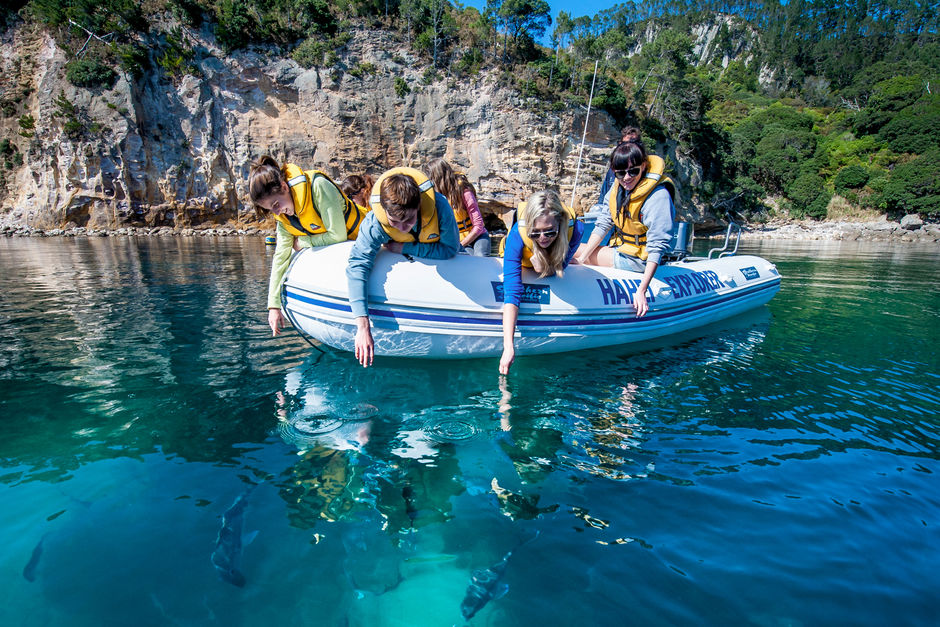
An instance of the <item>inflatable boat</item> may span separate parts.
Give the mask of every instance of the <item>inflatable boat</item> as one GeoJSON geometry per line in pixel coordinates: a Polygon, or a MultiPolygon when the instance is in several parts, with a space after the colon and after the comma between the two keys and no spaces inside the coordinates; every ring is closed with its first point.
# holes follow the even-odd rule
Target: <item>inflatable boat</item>
{"type": "MultiPolygon", "coordinates": [[[[661,265],[647,292],[649,311],[643,318],[636,318],[632,301],[642,277],[640,273],[590,266],[570,265],[563,276],[540,279],[532,271],[523,270],[524,293],[517,322],[516,356],[562,352],[642,342],[687,331],[738,315],[766,304],[779,290],[781,277],[773,264],[759,257],[725,253],[715,258],[686,258],[661,265]]],[[[425,260],[383,251],[378,254],[368,287],[368,301],[376,355],[453,359],[500,356],[502,352],[502,258],[460,255],[448,260],[425,260]]],[[[305,249],[294,256],[281,292],[286,316],[300,333],[336,349],[353,352],[356,328],[348,300],[345,268],[352,241],[319,248],[305,249]]]]}

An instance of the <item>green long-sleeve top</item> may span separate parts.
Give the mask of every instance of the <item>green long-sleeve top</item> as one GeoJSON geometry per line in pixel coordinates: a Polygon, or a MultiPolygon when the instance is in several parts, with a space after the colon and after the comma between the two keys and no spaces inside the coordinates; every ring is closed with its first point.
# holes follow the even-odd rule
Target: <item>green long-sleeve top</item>
{"type": "Polygon", "coordinates": [[[322,219],[326,232],[321,234],[308,236],[294,236],[284,227],[280,221],[276,221],[276,244],[269,281],[268,301],[267,308],[282,308],[280,292],[283,280],[291,259],[295,238],[301,248],[318,247],[348,240],[343,210],[345,206],[339,188],[323,177],[316,177],[312,185],[312,200],[322,219]]]}

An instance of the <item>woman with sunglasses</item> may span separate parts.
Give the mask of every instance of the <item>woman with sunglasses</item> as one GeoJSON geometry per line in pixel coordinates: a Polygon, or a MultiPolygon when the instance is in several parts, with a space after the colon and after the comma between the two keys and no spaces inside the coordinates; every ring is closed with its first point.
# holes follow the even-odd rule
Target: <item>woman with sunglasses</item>
{"type": "Polygon", "coordinates": [[[503,333],[504,347],[499,366],[499,373],[507,375],[515,357],[514,336],[523,290],[521,273],[523,267],[532,269],[542,278],[553,275],[562,276],[565,268],[571,263],[581,241],[583,230],[583,223],[575,218],[574,212],[563,205],[557,192],[550,190],[533,193],[519,212],[519,217],[502,243],[504,285],[503,294],[503,333]]]}
{"type": "Polygon", "coordinates": [[[644,273],[634,299],[634,307],[638,318],[648,311],[646,292],[664,253],[668,252],[674,230],[676,186],[664,173],[664,160],[656,155],[648,155],[644,146],[639,140],[620,142],[611,155],[610,164],[617,181],[608,195],[609,212],[599,215],[588,242],[579,249],[576,259],[582,264],[603,266],[644,273]],[[615,229],[608,246],[601,247],[600,243],[611,229],[615,229]]]}

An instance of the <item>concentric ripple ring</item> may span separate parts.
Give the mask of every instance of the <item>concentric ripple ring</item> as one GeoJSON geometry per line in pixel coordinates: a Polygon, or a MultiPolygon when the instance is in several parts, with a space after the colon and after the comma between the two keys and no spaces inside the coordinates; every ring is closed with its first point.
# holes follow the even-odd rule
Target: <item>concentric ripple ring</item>
{"type": "Polygon", "coordinates": [[[478,426],[472,420],[459,418],[447,418],[426,423],[423,429],[427,436],[433,440],[440,442],[455,442],[464,441],[472,438],[479,434],[480,430],[478,426]]]}

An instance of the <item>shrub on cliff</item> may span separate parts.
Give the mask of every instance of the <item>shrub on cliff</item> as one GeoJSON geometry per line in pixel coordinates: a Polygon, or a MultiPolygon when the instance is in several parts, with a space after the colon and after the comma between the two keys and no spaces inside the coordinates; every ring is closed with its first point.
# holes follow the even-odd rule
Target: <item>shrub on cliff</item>
{"type": "Polygon", "coordinates": [[[75,86],[90,88],[104,87],[109,88],[113,85],[117,75],[113,69],[98,59],[85,57],[87,58],[75,59],[66,64],[66,79],[75,86]]]}
{"type": "Polygon", "coordinates": [[[215,31],[218,42],[222,48],[228,52],[246,46],[251,40],[253,31],[258,25],[246,3],[229,0],[223,0],[217,11],[217,23],[215,31]]]}
{"type": "Polygon", "coordinates": [[[926,95],[910,106],[901,111],[882,127],[878,135],[880,139],[887,142],[893,152],[921,154],[926,152],[933,148],[940,148],[940,95],[926,95]]]}
{"type": "Polygon", "coordinates": [[[864,186],[867,182],[869,178],[869,172],[865,167],[858,165],[853,165],[842,168],[834,178],[833,184],[836,191],[843,195],[850,190],[856,190],[864,186]]]}
{"type": "Polygon", "coordinates": [[[809,217],[816,219],[825,219],[828,203],[831,197],[826,189],[824,180],[816,174],[802,174],[787,187],[786,194],[792,204],[793,216],[798,218],[809,217]]]}
{"type": "Polygon", "coordinates": [[[298,45],[291,54],[291,58],[303,67],[308,68],[327,66],[334,65],[337,58],[330,41],[318,38],[312,37],[305,40],[298,45]]]}
{"type": "Polygon", "coordinates": [[[934,149],[902,165],[896,167],[884,188],[882,195],[884,209],[897,214],[916,212],[926,216],[940,216],[940,149],[934,149]]]}
{"type": "Polygon", "coordinates": [[[121,69],[135,78],[140,78],[149,66],[149,62],[146,50],[137,44],[113,44],[112,49],[121,69]]]}
{"type": "Polygon", "coordinates": [[[893,76],[874,85],[866,106],[857,115],[855,121],[855,127],[859,132],[867,134],[875,134],[885,125],[892,120],[898,112],[913,104],[924,92],[924,80],[919,76],[893,76]]]}
{"type": "Polygon", "coordinates": [[[157,58],[157,63],[175,83],[180,80],[186,75],[196,75],[200,72],[194,61],[195,53],[186,43],[181,29],[177,28],[165,34],[165,45],[157,58]]]}
{"type": "Polygon", "coordinates": [[[408,94],[411,90],[407,83],[404,79],[400,77],[395,77],[395,91],[397,96],[401,98],[408,94]]]}

